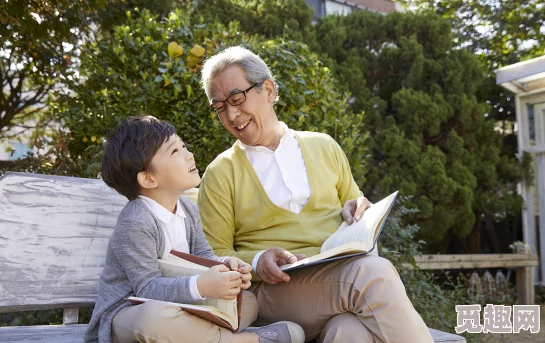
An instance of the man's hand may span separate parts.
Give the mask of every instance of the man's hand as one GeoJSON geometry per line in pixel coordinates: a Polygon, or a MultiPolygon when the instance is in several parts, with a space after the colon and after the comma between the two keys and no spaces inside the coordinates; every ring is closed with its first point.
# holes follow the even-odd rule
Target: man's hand
{"type": "Polygon", "coordinates": [[[293,254],[282,248],[270,248],[261,255],[257,263],[256,272],[259,278],[260,278],[267,283],[274,284],[281,282],[289,282],[290,279],[289,275],[280,270],[279,266],[296,262],[307,257],[303,254],[293,254]]]}
{"type": "Polygon", "coordinates": [[[229,300],[234,299],[241,290],[242,280],[242,274],[237,271],[230,271],[228,267],[222,264],[213,267],[197,277],[197,286],[199,293],[202,297],[210,297],[229,300]]]}
{"type": "Polygon", "coordinates": [[[342,218],[349,224],[353,224],[354,220],[359,221],[364,211],[371,206],[371,202],[366,198],[362,196],[356,199],[348,200],[345,204],[341,212],[342,218]]]}
{"type": "Polygon", "coordinates": [[[223,262],[233,271],[238,271],[241,275],[242,280],[241,289],[248,289],[251,284],[251,277],[252,279],[251,273],[252,267],[241,259],[234,257],[227,257],[223,262]]]}

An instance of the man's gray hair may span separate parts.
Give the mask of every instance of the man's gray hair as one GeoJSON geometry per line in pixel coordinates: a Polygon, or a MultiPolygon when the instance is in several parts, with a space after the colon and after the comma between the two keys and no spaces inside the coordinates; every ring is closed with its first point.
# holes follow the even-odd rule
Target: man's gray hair
{"type": "MultiPolygon", "coordinates": [[[[240,46],[235,46],[226,49],[206,60],[203,66],[201,82],[207,96],[210,100],[210,91],[212,79],[231,65],[236,65],[243,69],[245,73],[247,81],[252,84],[256,84],[268,79],[272,80],[275,85],[275,89],[277,93],[277,100],[278,98],[278,88],[270,70],[263,60],[251,51],[240,46]]],[[[257,89],[261,92],[262,88],[261,84],[257,89]]]]}

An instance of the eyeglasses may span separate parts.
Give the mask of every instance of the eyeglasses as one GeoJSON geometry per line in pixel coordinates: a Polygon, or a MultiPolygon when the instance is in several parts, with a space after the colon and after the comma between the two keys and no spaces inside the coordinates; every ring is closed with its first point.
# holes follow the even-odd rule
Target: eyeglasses
{"type": "Polygon", "coordinates": [[[223,113],[226,109],[226,103],[228,103],[232,106],[238,106],[244,103],[247,99],[246,94],[250,91],[257,86],[261,85],[264,82],[262,81],[251,86],[245,90],[233,93],[228,97],[224,100],[215,101],[211,104],[209,106],[211,110],[218,114],[223,113]]]}

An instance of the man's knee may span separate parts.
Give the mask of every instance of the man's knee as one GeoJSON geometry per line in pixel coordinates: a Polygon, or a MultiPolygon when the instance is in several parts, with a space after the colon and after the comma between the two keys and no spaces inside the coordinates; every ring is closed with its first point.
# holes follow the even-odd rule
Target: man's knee
{"type": "Polygon", "coordinates": [[[395,277],[400,278],[395,268],[390,261],[384,258],[374,255],[367,255],[362,257],[354,259],[350,264],[350,268],[354,269],[354,272],[360,273],[364,273],[367,275],[379,276],[387,278],[391,277],[395,277]]]}

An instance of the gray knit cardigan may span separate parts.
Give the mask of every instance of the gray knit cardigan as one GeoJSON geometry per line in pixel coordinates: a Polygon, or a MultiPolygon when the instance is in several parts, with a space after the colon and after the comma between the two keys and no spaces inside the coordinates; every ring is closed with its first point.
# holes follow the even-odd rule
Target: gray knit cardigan
{"type": "MultiPolygon", "coordinates": [[[[85,342],[93,342],[108,343],[112,342],[111,333],[111,326],[114,317],[122,308],[131,305],[122,299],[129,296],[149,298],[171,302],[188,303],[193,302],[189,289],[190,277],[170,278],[162,277],[156,260],[162,256],[165,245],[165,238],[161,223],[146,206],[143,201],[138,198],[128,202],[119,215],[115,229],[110,237],[103,270],[100,279],[97,299],[85,337],[85,342]]],[[[186,235],[191,254],[220,261],[219,257],[215,256],[207,241],[203,232],[197,206],[192,202],[184,198],[179,199],[185,213],[186,235]]]]}

